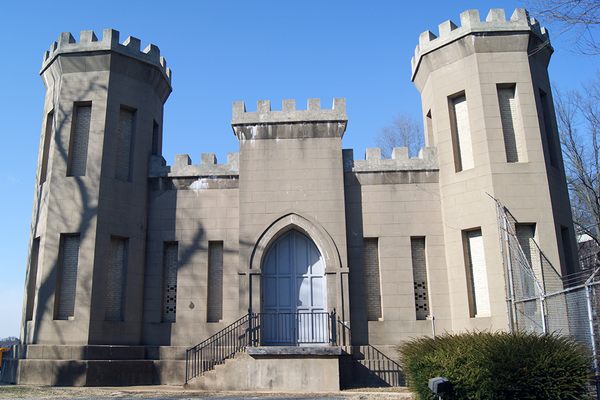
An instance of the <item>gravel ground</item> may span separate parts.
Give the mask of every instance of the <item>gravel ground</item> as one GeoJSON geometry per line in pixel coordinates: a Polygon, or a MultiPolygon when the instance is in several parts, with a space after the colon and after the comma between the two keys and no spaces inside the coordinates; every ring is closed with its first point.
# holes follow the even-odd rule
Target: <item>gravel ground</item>
{"type": "Polygon", "coordinates": [[[185,390],[179,387],[159,386],[127,387],[107,387],[99,388],[77,387],[55,387],[33,386],[0,385],[0,398],[39,399],[90,399],[94,400],[111,399],[205,399],[236,400],[266,398],[270,400],[286,400],[323,399],[329,400],[346,399],[359,400],[366,399],[395,400],[410,400],[414,398],[404,389],[396,389],[354,390],[332,393],[283,393],[213,392],[185,390]]]}

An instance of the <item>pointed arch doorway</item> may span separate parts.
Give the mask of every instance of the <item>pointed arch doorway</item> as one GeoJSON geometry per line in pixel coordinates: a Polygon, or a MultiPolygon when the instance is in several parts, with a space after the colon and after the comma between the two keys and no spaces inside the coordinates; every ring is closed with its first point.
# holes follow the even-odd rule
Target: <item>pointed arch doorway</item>
{"type": "Polygon", "coordinates": [[[301,232],[293,229],[285,233],[269,246],[262,265],[261,304],[261,341],[263,345],[295,345],[328,343],[329,339],[325,263],[321,254],[312,240],[301,232]]]}

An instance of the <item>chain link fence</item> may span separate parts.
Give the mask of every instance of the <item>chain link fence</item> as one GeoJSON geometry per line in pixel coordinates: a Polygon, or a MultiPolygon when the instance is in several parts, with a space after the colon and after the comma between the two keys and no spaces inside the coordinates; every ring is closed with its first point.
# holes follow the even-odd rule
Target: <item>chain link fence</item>
{"type": "Polygon", "coordinates": [[[580,261],[581,271],[563,277],[554,267],[546,257],[535,240],[535,226],[531,224],[520,224],[503,204],[494,198],[496,203],[503,261],[506,270],[507,306],[510,318],[510,330],[515,331],[569,335],[589,349],[593,359],[591,367],[595,375],[594,383],[597,398],[600,398],[600,376],[598,351],[600,347],[600,264],[590,263],[588,259],[580,261]]]}

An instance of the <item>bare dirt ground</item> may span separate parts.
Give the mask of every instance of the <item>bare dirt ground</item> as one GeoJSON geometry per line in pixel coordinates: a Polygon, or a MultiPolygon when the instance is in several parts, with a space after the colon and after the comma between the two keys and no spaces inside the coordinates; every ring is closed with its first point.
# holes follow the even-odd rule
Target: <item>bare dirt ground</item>
{"type": "Polygon", "coordinates": [[[90,399],[94,400],[127,399],[207,399],[234,400],[266,398],[270,400],[288,400],[322,399],[326,400],[341,399],[361,400],[366,399],[391,400],[410,400],[414,398],[404,389],[393,388],[387,389],[359,389],[330,393],[269,393],[247,392],[212,392],[187,390],[174,386],[107,387],[98,388],[84,387],[55,387],[12,385],[0,385],[0,398],[5,399],[9,398],[30,399],[90,399]]]}

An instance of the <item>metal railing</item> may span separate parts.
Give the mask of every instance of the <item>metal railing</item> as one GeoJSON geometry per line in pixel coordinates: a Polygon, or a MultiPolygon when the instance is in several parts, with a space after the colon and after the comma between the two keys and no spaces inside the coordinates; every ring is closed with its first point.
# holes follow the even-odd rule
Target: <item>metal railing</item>
{"type": "Polygon", "coordinates": [[[275,346],[292,346],[310,344],[336,344],[336,311],[329,312],[294,312],[272,313],[267,312],[258,314],[258,323],[260,327],[258,330],[260,336],[257,341],[260,345],[275,346]]]}
{"type": "Polygon", "coordinates": [[[203,374],[230,359],[250,346],[267,345],[282,345],[293,346],[309,344],[323,344],[336,345],[337,339],[336,310],[330,312],[254,313],[250,312],[202,342],[191,348],[186,350],[186,365],[185,382],[203,374]]]}
{"type": "Polygon", "coordinates": [[[255,323],[253,323],[257,318],[257,314],[248,313],[223,329],[202,342],[191,348],[186,350],[186,367],[185,382],[187,383],[192,379],[214,369],[216,365],[224,363],[227,359],[232,358],[238,353],[242,351],[248,346],[252,344],[255,323]]]}

